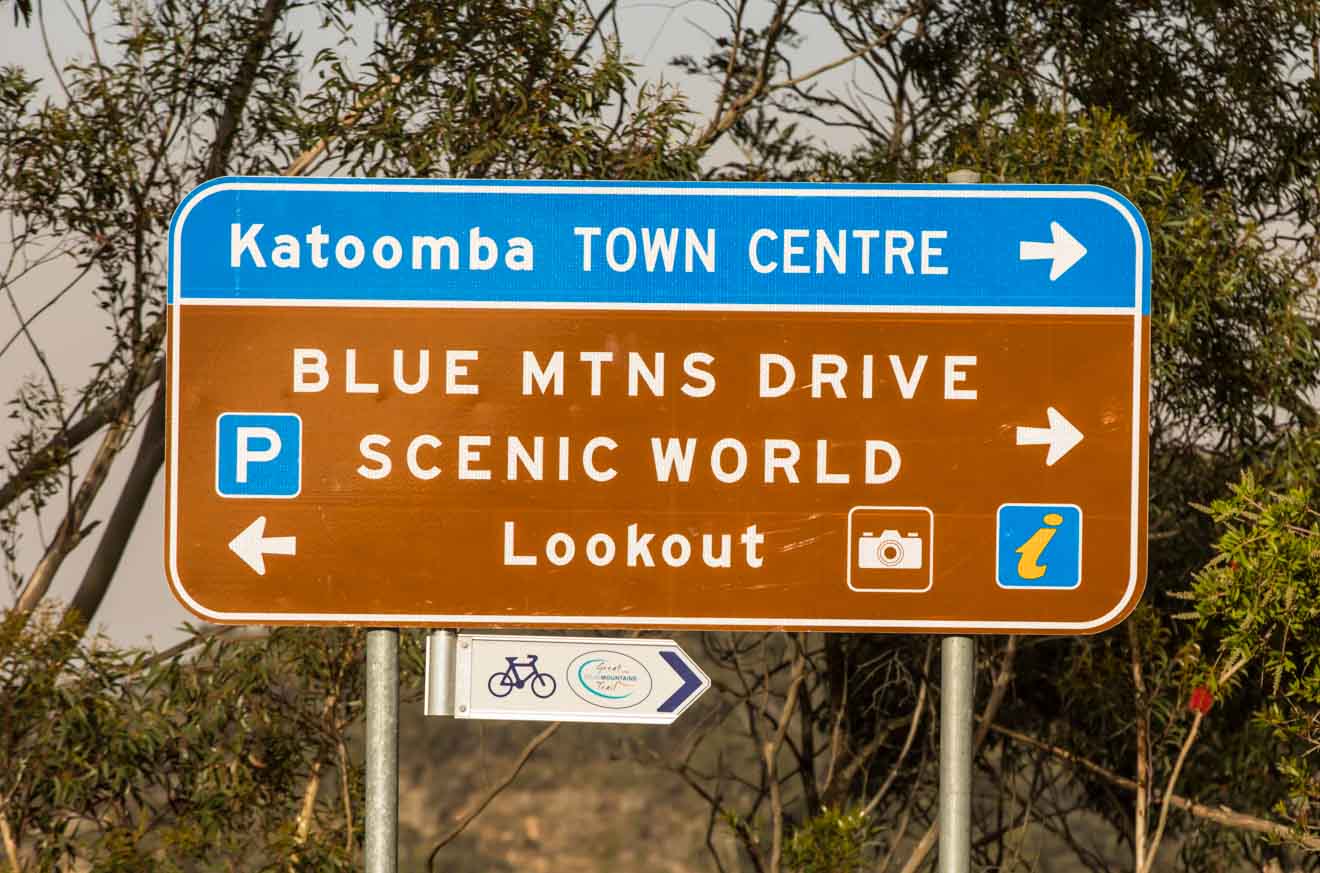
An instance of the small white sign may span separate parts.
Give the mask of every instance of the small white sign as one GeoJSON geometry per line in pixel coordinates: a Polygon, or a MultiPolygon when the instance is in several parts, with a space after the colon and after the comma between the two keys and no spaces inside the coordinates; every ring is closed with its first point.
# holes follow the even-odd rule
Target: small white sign
{"type": "Polygon", "coordinates": [[[657,724],[670,724],[710,687],[710,680],[674,641],[662,639],[481,635],[458,635],[451,659],[438,656],[428,647],[428,688],[436,680],[431,671],[444,669],[444,659],[453,664],[452,707],[436,713],[428,703],[427,714],[451,714],[458,718],[657,724]]]}

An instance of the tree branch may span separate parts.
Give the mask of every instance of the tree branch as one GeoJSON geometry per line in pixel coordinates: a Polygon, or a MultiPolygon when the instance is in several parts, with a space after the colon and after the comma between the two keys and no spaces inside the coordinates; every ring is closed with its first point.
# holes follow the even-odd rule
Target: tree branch
{"type": "MultiPolygon", "coordinates": [[[[767,81],[771,59],[792,14],[784,15],[786,4],[780,3],[775,16],[767,28],[762,60],[755,80],[747,92],[734,100],[726,110],[719,111],[698,137],[696,143],[697,147],[708,147],[737,123],[756,101],[770,93],[787,88],[795,88],[803,83],[857,59],[890,41],[897,35],[904,23],[916,13],[915,6],[911,7],[878,37],[855,51],[798,76],[772,83],[767,81]]],[[[731,59],[719,103],[726,99],[733,72],[733,63],[731,59]]]]}
{"type": "MultiPolygon", "coordinates": [[[[89,626],[104,599],[164,458],[164,427],[165,385],[162,381],[147,417],[144,433],[124,490],[120,493],[92,560],[72,601],[69,612],[76,614],[85,627],[89,626]]],[[[287,6],[287,0],[267,0],[231,84],[205,171],[207,178],[213,178],[225,172],[242,116],[255,84],[262,56],[268,49],[275,25],[287,6]]]]}
{"type": "MultiPolygon", "coordinates": [[[[294,841],[296,846],[302,846],[309,836],[320,786],[323,760],[319,757],[312,762],[308,779],[305,785],[301,805],[295,821],[295,834],[294,841]]],[[[331,734],[338,737],[337,722],[333,717],[339,697],[337,691],[325,696],[321,712],[321,721],[331,734]]],[[[290,858],[290,869],[298,867],[298,856],[296,852],[290,858]]]]}
{"type": "MultiPolygon", "coordinates": [[[[359,99],[353,110],[344,116],[339,123],[342,129],[347,130],[356,125],[367,109],[387,94],[390,89],[399,84],[403,80],[397,75],[392,75],[359,99]]],[[[330,144],[332,137],[328,135],[322,138],[302,153],[286,168],[283,175],[290,176],[302,176],[330,144]]]]}
{"type": "Polygon", "coordinates": [[[1000,668],[994,679],[989,697],[981,718],[982,724],[973,738],[973,756],[979,751],[988,737],[988,722],[993,719],[1001,705],[1013,675],[1018,639],[1017,635],[1010,635],[1007,640],[1000,668]]]}
{"type": "MultiPolygon", "coordinates": [[[[1182,810],[1198,818],[1231,828],[1269,836],[1313,850],[1320,850],[1320,836],[1301,834],[1286,826],[1223,806],[1211,807],[1175,794],[1171,794],[1159,799],[1162,803],[1182,810]]],[[[1103,779],[1114,786],[1133,792],[1138,790],[1137,782],[1065,749],[996,723],[988,723],[988,729],[1007,738],[1047,753],[1060,760],[1074,765],[1103,779]]]]}
{"type": "Polygon", "coordinates": [[[257,21],[256,29],[248,43],[225,102],[225,107],[217,128],[216,135],[205,171],[205,179],[213,178],[224,175],[237,133],[240,120],[256,81],[259,65],[271,39],[276,22],[287,4],[287,0],[267,0],[257,21]]]}
{"type": "Polygon", "coordinates": [[[1134,726],[1136,734],[1136,763],[1137,783],[1133,833],[1134,867],[1135,873],[1146,873],[1149,866],[1148,856],[1149,806],[1151,791],[1149,737],[1150,724],[1147,695],[1135,622],[1128,622],[1126,627],[1129,643],[1132,676],[1135,690],[1137,711],[1134,726]]]}
{"type": "Polygon", "coordinates": [[[120,408],[142,391],[159,381],[163,372],[163,359],[157,358],[146,372],[139,385],[127,381],[117,395],[100,403],[75,423],[64,428],[33,454],[0,488],[0,508],[5,507],[32,486],[43,471],[64,460],[64,456],[89,438],[115,418],[120,408]]]}
{"type": "Polygon", "coordinates": [[[918,842],[909,858],[901,869],[900,873],[916,873],[924,863],[927,857],[935,845],[938,835],[938,821],[926,829],[926,831],[918,842]]]}
{"type": "Polygon", "coordinates": [[[887,30],[874,40],[864,45],[852,53],[818,67],[798,76],[774,83],[766,88],[767,93],[796,86],[846,64],[880,47],[894,38],[903,25],[917,13],[914,5],[897,19],[887,30]]]}
{"type": "Polygon", "coordinates": [[[799,651],[794,661],[790,681],[776,731],[772,739],[764,743],[762,750],[770,794],[771,812],[771,847],[768,867],[769,873],[778,873],[781,859],[783,835],[783,808],[778,770],[778,757],[785,740],[805,675],[806,658],[804,641],[800,640],[799,651]]]}
{"type": "Polygon", "coordinates": [[[342,724],[336,733],[336,747],[340,789],[340,802],[344,811],[345,823],[345,851],[351,858],[354,844],[354,822],[350,789],[350,780],[351,768],[347,749],[343,737],[343,727],[342,724]]]}
{"type": "MultiPolygon", "coordinates": [[[[196,631],[194,635],[162,651],[156,653],[147,658],[139,665],[141,669],[147,669],[169,660],[212,638],[223,636],[236,639],[240,630],[246,633],[252,630],[251,626],[228,625],[208,625],[196,631]]],[[[259,629],[260,633],[265,634],[265,629],[259,629]]]]}
{"type": "Polygon", "coordinates": [[[82,540],[91,528],[83,528],[83,521],[94,499],[106,480],[111,465],[121,450],[131,431],[132,421],[131,408],[120,411],[104,436],[89,468],[76,492],[52,541],[21,591],[15,605],[15,612],[30,614],[46,595],[59,568],[67,556],[82,540]]]}
{"type": "Polygon", "coordinates": [[[523,767],[532,756],[561,726],[561,722],[554,722],[528,742],[511,768],[499,782],[490,787],[472,808],[461,816],[457,824],[439,840],[428,856],[427,863],[427,872],[433,871],[435,858],[442,849],[462,833],[471,822],[506,788],[514,781],[523,767]]]}
{"type": "Polygon", "coordinates": [[[104,599],[153,484],[156,474],[163,462],[164,450],[164,411],[166,387],[163,381],[158,384],[155,398],[151,407],[130,473],[98,542],[95,552],[69,607],[68,613],[77,617],[84,627],[88,627],[104,599]]]}
{"type": "Polygon", "coordinates": [[[19,861],[16,844],[8,820],[4,813],[0,811],[0,842],[3,842],[6,858],[13,873],[22,873],[23,868],[19,861]]]}
{"type": "MultiPolygon", "coordinates": [[[[323,762],[318,758],[312,762],[308,779],[305,785],[299,811],[296,817],[295,826],[294,842],[295,846],[303,846],[309,834],[317,797],[319,792],[323,762]]],[[[298,866],[299,856],[295,850],[290,856],[289,865],[291,870],[296,870],[298,866]]]]}
{"type": "Polygon", "coordinates": [[[921,682],[906,738],[894,763],[881,786],[874,796],[862,809],[862,814],[869,816],[892,787],[908,754],[917,736],[925,709],[928,690],[928,683],[924,678],[921,682]]]}
{"type": "MultiPolygon", "coordinates": [[[[1172,796],[1188,754],[1198,735],[1204,714],[1198,711],[1195,715],[1189,732],[1182,744],[1173,769],[1170,774],[1164,794],[1166,798],[1172,796]]],[[[1170,807],[1166,800],[1160,803],[1160,813],[1155,832],[1150,841],[1144,867],[1140,868],[1136,873],[1150,873],[1160,844],[1163,837],[1170,807]]]]}
{"type": "MultiPolygon", "coordinates": [[[[1007,642],[1002,662],[993,684],[987,703],[980,718],[982,725],[974,736],[972,755],[974,760],[988,735],[988,725],[992,721],[1004,698],[1012,672],[1016,654],[1017,636],[1009,636],[1007,642]]],[[[935,845],[939,830],[939,822],[937,818],[928,828],[904,866],[903,873],[913,873],[919,868],[935,845]]]]}

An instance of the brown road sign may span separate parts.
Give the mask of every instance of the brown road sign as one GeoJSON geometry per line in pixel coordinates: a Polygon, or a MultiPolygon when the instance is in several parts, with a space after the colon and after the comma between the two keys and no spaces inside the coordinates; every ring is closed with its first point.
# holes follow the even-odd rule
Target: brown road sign
{"type": "Polygon", "coordinates": [[[166,562],[174,594],[197,615],[217,622],[391,625],[727,628],[1054,633],[1091,633],[1120,622],[1139,600],[1145,573],[1149,245],[1139,214],[1115,192],[1093,187],[632,185],[229,179],[199,187],[177,210],[171,233],[166,562]]]}

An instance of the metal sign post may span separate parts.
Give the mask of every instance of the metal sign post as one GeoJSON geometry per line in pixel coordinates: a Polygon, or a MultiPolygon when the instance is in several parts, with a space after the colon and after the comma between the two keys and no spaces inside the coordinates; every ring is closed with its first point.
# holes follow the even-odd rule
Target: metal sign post
{"type": "Polygon", "coordinates": [[[942,639],[941,662],[941,698],[939,744],[939,826],[938,873],[970,873],[970,860],[972,761],[972,741],[975,665],[975,640],[965,636],[949,636],[942,639]]]}
{"type": "Polygon", "coordinates": [[[398,629],[374,629],[367,632],[366,689],[366,794],[364,859],[366,873],[397,873],[398,798],[398,729],[399,725],[398,664],[398,629]]]}
{"type": "MultiPolygon", "coordinates": [[[[972,717],[974,702],[975,662],[975,640],[965,636],[947,636],[941,642],[941,692],[939,782],[939,830],[938,873],[969,873],[970,861],[972,762],[972,717]]],[[[975,184],[980,182],[980,173],[960,169],[949,174],[948,181],[955,184],[975,184]]]]}

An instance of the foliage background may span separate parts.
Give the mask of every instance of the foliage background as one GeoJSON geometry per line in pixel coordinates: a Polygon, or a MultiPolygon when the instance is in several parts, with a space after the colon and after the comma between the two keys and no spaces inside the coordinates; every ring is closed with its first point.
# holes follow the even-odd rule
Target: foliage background
{"type": "MultiPolygon", "coordinates": [[[[10,868],[335,869],[358,864],[361,846],[361,633],[349,631],[236,631],[202,627],[167,652],[125,651],[90,633],[110,589],[123,585],[123,554],[161,468],[162,236],[175,203],[197,182],[228,172],[546,178],[939,181],[954,167],[975,167],[986,181],[1098,183],[1116,188],[1140,207],[1152,233],[1151,568],[1144,605],[1121,629],[1090,639],[983,638],[979,650],[975,862],[985,869],[1247,870],[1317,867],[1317,638],[1314,627],[1317,547],[1316,175],[1320,134],[1320,11],[1313,2],[852,0],[702,4],[711,23],[661,79],[638,66],[615,2],[502,2],[124,0],[70,7],[84,28],[78,44],[53,46],[47,70],[0,66],[0,205],[8,220],[0,285],[14,320],[0,355],[29,354],[31,371],[8,391],[13,432],[0,473],[0,537],[12,594],[0,631],[0,856],[10,868]],[[89,372],[61,371],[48,321],[67,298],[105,331],[108,351],[89,372]]],[[[685,794],[706,813],[705,854],[673,853],[686,865],[759,870],[929,869],[935,840],[936,648],[930,639],[897,636],[706,634],[696,640],[718,687],[670,738],[609,735],[607,756],[685,794]]],[[[447,864],[477,809],[496,816],[503,785],[530,775],[563,737],[553,729],[528,738],[445,806],[459,813],[415,834],[432,862],[447,864]]],[[[8,0],[7,40],[50,41],[42,0],[8,0]]],[[[419,645],[407,635],[405,691],[416,695],[419,645]]]]}

